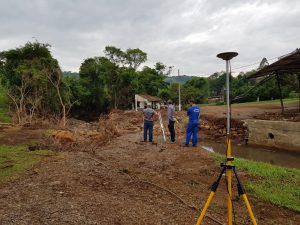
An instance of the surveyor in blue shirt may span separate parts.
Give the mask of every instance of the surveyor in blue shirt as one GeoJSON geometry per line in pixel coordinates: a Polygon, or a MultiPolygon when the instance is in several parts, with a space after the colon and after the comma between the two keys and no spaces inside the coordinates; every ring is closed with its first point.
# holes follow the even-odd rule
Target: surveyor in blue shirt
{"type": "Polygon", "coordinates": [[[197,136],[199,123],[200,111],[200,107],[195,104],[195,100],[193,99],[189,100],[190,106],[187,111],[187,114],[189,118],[189,120],[186,132],[186,139],[185,146],[188,146],[191,138],[192,136],[192,143],[193,147],[196,147],[197,145],[197,136]]]}

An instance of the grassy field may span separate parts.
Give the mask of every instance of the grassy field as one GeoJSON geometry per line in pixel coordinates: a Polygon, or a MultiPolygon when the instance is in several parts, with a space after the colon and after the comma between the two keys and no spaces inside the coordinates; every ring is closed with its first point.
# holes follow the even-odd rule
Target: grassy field
{"type": "MultiPolygon", "coordinates": [[[[236,158],[234,163],[236,166],[238,171],[244,171],[255,177],[249,181],[244,181],[245,183],[246,190],[256,195],[260,199],[267,201],[279,206],[291,209],[297,212],[300,212],[300,169],[295,169],[287,168],[276,166],[270,164],[248,160],[236,158]]],[[[218,163],[224,161],[224,156],[219,154],[213,153],[212,156],[216,159],[218,163]]]]}
{"type": "Polygon", "coordinates": [[[37,163],[43,159],[47,157],[58,157],[54,152],[48,150],[44,150],[28,151],[26,146],[24,145],[9,146],[5,145],[0,145],[0,185],[6,182],[11,181],[17,178],[21,175],[28,169],[29,169],[37,163]]]}
{"type": "MultiPolygon", "coordinates": [[[[250,105],[248,106],[258,105],[271,104],[276,105],[280,105],[280,99],[276,99],[274,100],[270,100],[255,102],[257,101],[253,102],[237,103],[233,103],[232,106],[234,107],[243,106],[250,105]]],[[[286,104],[297,104],[299,103],[299,99],[297,98],[285,98],[287,99],[283,99],[283,103],[286,104]]],[[[209,103],[211,104],[199,104],[202,106],[215,106],[218,104],[214,103],[209,103]]]]}
{"type": "MultiPolygon", "coordinates": [[[[270,100],[255,102],[238,103],[234,103],[233,105],[251,105],[249,106],[253,105],[268,104],[280,105],[280,99],[276,99],[274,100],[270,100]]],[[[285,98],[287,99],[283,99],[283,103],[286,104],[295,104],[299,103],[299,99],[297,98],[285,98]]]]}

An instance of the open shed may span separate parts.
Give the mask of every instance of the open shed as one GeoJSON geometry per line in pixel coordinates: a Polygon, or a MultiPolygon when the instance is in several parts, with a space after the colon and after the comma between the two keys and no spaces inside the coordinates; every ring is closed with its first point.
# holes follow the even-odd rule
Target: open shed
{"type": "Polygon", "coordinates": [[[298,89],[299,95],[299,111],[300,109],[300,49],[296,49],[296,50],[290,53],[283,56],[279,57],[277,61],[259,70],[248,78],[256,78],[264,76],[275,76],[277,81],[278,87],[280,94],[281,108],[283,114],[284,112],[284,107],[282,97],[281,78],[279,77],[284,76],[285,76],[293,74],[297,74],[299,87],[298,89]]]}
{"type": "Polygon", "coordinates": [[[147,104],[151,104],[152,108],[155,109],[160,109],[160,108],[162,101],[159,97],[155,96],[140,94],[136,94],[135,97],[135,110],[138,111],[138,109],[143,109],[147,104]]]}

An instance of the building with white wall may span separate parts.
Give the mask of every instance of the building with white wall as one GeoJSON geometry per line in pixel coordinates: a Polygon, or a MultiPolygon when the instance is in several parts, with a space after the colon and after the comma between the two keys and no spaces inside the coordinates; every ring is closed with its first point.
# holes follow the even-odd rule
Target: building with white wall
{"type": "Polygon", "coordinates": [[[140,109],[144,109],[145,106],[147,106],[147,104],[151,104],[152,108],[155,109],[160,109],[162,102],[162,101],[159,97],[155,96],[140,94],[136,94],[135,97],[135,110],[138,111],[140,109]]]}

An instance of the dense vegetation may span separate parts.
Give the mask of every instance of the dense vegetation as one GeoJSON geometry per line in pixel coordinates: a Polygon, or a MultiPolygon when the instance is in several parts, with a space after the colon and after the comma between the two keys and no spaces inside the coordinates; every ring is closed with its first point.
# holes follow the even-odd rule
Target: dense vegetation
{"type": "MultiPolygon", "coordinates": [[[[181,83],[181,95],[183,105],[191,98],[195,98],[198,103],[207,103],[208,96],[218,96],[221,100],[224,96],[226,74],[222,72],[215,73],[206,78],[185,76],[169,77],[172,68],[158,62],[151,67],[147,66],[140,66],[147,61],[147,54],[138,48],[123,50],[113,46],[106,46],[103,56],[96,56],[85,59],[80,66],[79,73],[61,71],[58,61],[52,56],[49,45],[37,42],[28,42],[26,45],[18,48],[0,52],[0,65],[1,91],[9,97],[11,108],[15,110],[16,119],[18,123],[23,124],[27,122],[31,122],[33,118],[38,117],[58,116],[64,119],[62,121],[64,125],[66,116],[69,112],[78,115],[87,115],[103,113],[113,109],[132,109],[135,93],[141,93],[158,96],[164,100],[171,99],[178,103],[178,82],[181,83]]],[[[262,100],[276,99],[280,97],[275,77],[257,80],[247,79],[254,71],[246,73],[241,73],[236,77],[231,77],[231,88],[233,102],[255,101],[258,97],[262,100]]],[[[298,90],[298,83],[296,75],[281,76],[283,98],[296,94],[295,90],[298,90]]]]}
{"type": "Polygon", "coordinates": [[[170,76],[165,79],[166,82],[170,84],[174,83],[178,83],[183,84],[188,81],[194,78],[195,76],[180,75],[178,76],[170,76]]]}
{"type": "MultiPolygon", "coordinates": [[[[241,73],[236,77],[231,77],[231,95],[232,103],[248,102],[255,101],[259,98],[259,100],[271,100],[280,98],[280,94],[275,76],[270,76],[265,78],[253,79],[249,79],[249,76],[256,71],[251,71],[246,73],[241,73]]],[[[208,103],[208,97],[216,97],[218,103],[222,104],[223,100],[225,97],[225,86],[226,76],[225,72],[217,72],[206,78],[202,77],[194,77],[181,85],[181,98],[183,104],[187,103],[188,99],[193,98],[199,103],[208,103]]],[[[290,74],[285,76],[280,77],[283,98],[293,97],[297,97],[297,91],[299,88],[298,79],[296,74],[290,74]]],[[[172,83],[165,89],[161,90],[158,94],[161,98],[165,99],[169,98],[178,103],[178,83],[172,83]]]]}

